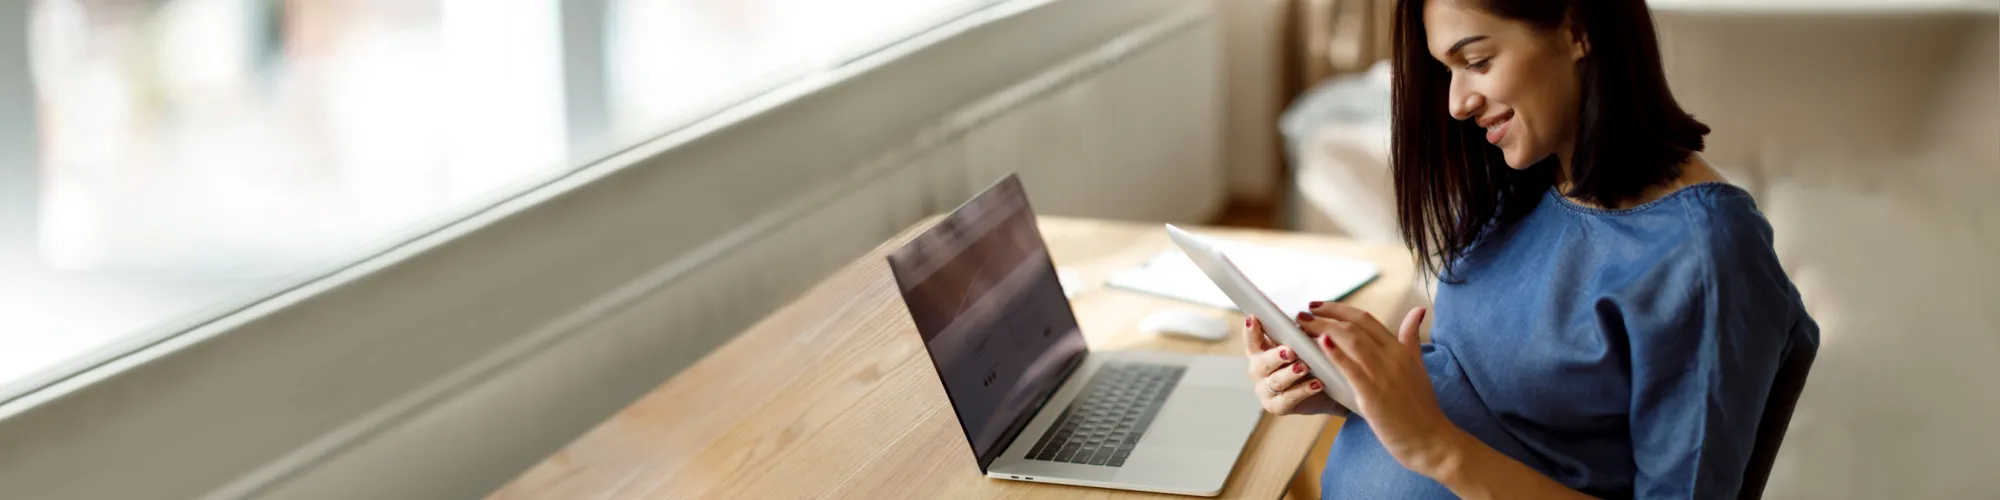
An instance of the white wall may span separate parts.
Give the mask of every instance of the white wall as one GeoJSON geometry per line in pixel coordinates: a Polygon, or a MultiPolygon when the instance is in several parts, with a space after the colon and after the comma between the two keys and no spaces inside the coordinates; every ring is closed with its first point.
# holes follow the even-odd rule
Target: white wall
{"type": "Polygon", "coordinates": [[[1918,151],[1928,155],[1923,183],[1950,200],[1954,212],[1970,217],[1975,224],[1972,232],[1986,238],[1989,248],[2000,248],[2000,202],[1996,202],[1995,195],[2000,192],[2000,130],[2000,72],[1994,69],[2000,57],[2000,19],[1968,20],[1950,63],[1941,74],[1927,107],[1929,119],[1920,127],[1918,151]]]}
{"type": "Polygon", "coordinates": [[[1778,253],[1823,330],[1821,350],[1767,488],[1767,499],[1990,498],[2000,483],[1990,472],[2000,461],[2000,392],[1989,387],[2000,371],[2000,313],[1991,306],[2000,284],[2000,132],[2000,57],[1993,13],[1870,15],[1812,15],[1795,12],[1782,15],[1719,15],[1676,13],[1659,16],[1674,90],[1691,112],[1715,128],[1707,157],[1739,183],[1751,185],[1776,231],[1778,253]]]}
{"type": "Polygon", "coordinates": [[[1229,192],[1234,197],[1254,201],[1276,202],[1278,198],[1280,162],[1277,118],[1281,110],[1281,70],[1285,15],[1290,0],[1210,0],[1217,4],[1223,23],[1224,88],[1226,93],[1225,142],[1229,192]]]}

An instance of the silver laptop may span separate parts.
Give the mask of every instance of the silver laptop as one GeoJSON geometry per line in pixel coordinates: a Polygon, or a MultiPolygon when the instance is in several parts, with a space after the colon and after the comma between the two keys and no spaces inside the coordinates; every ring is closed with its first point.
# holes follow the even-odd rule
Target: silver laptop
{"type": "Polygon", "coordinates": [[[953,212],[888,258],[899,288],[982,471],[994,478],[1204,496],[1218,495],[1262,413],[1246,375],[1247,361],[1241,356],[1188,355],[1163,352],[1089,350],[1059,281],[1020,181],[1011,174],[953,212]]]}

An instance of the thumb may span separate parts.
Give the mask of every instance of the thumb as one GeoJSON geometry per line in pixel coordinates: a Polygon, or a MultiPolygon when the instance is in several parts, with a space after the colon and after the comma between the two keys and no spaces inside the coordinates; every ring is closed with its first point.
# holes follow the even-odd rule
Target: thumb
{"type": "Polygon", "coordinates": [[[1419,307],[1411,310],[1407,315],[1401,326],[1398,337],[1401,343],[1408,346],[1415,347],[1419,345],[1419,331],[1422,323],[1427,313],[1427,308],[1419,307]]]}

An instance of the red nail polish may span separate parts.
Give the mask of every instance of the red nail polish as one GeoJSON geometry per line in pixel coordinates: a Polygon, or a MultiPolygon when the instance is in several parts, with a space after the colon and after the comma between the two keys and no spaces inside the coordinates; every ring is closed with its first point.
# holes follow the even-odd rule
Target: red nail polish
{"type": "Polygon", "coordinates": [[[1252,319],[1248,317],[1246,317],[1245,322],[1245,326],[1250,328],[1252,319]]]}
{"type": "Polygon", "coordinates": [[[1322,387],[1322,383],[1316,380],[1310,383],[1310,388],[1313,390],[1320,390],[1322,387]]]}
{"type": "Polygon", "coordinates": [[[1293,371],[1296,373],[1304,373],[1306,370],[1306,366],[1302,363],[1295,363],[1293,371]]]}
{"type": "Polygon", "coordinates": [[[1285,360],[1289,361],[1291,358],[1288,350],[1280,347],[1278,354],[1281,360],[1285,360]]]}
{"type": "Polygon", "coordinates": [[[1319,307],[1325,303],[1322,301],[1313,301],[1309,303],[1309,307],[1314,308],[1319,307]]]}
{"type": "Polygon", "coordinates": [[[1298,321],[1304,322],[1307,321],[1311,321],[1314,317],[1311,313],[1302,311],[1297,316],[1298,321]]]}

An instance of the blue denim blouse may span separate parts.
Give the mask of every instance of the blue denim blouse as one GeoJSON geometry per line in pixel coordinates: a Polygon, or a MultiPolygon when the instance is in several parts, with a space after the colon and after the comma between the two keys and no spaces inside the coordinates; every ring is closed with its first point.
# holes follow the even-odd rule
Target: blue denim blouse
{"type": "MultiPolygon", "coordinates": [[[[1524,218],[1489,231],[1457,264],[1457,283],[1440,284],[1435,295],[1432,341],[1422,355],[1444,412],[1457,425],[1490,446],[1569,487],[1602,498],[1730,498],[1739,488],[1768,392],[1788,349],[1817,349],[1819,332],[1773,252],[1771,228],[1746,192],[1723,183],[1693,185],[1641,206],[1618,211],[1581,207],[1552,191],[1524,218]]],[[[1325,499],[1453,498],[1441,484],[1401,467],[1384,449],[1365,420],[1351,416],[1339,431],[1321,478],[1325,499]]]]}

